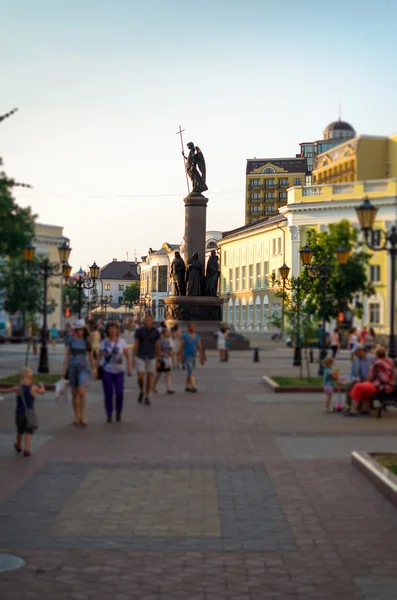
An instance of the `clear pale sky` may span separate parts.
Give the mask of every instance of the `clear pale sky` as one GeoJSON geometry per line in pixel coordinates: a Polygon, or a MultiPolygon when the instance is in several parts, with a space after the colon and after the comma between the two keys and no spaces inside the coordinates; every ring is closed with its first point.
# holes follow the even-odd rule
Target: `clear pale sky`
{"type": "Polygon", "coordinates": [[[19,204],[32,206],[40,222],[61,225],[73,248],[70,262],[76,269],[95,260],[100,266],[114,258],[146,254],[148,247],[158,248],[163,242],[180,243],[183,233],[186,184],[179,137],[175,135],[180,123],[185,130],[185,140],[200,146],[207,161],[208,201],[207,229],[227,230],[244,224],[245,158],[295,156],[299,142],[320,139],[323,128],[338,117],[338,105],[342,102],[342,118],[350,122],[359,133],[386,135],[396,131],[397,80],[395,62],[397,54],[397,1],[389,0],[372,1],[338,0],[328,3],[309,0],[201,0],[197,3],[171,0],[0,0],[0,115],[17,106],[20,111],[0,125],[0,152],[8,175],[34,186],[34,190],[16,190],[19,204]]]}

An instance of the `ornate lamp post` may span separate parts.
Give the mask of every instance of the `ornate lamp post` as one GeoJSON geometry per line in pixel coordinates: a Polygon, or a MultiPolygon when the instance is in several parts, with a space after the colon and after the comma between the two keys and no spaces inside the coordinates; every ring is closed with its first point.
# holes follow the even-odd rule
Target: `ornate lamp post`
{"type": "Polygon", "coordinates": [[[101,306],[104,310],[104,316],[106,320],[107,314],[107,308],[111,303],[113,299],[113,297],[112,295],[106,296],[101,295],[99,301],[101,306]]]}
{"type": "Polygon", "coordinates": [[[68,259],[72,250],[65,241],[58,249],[60,263],[52,263],[46,258],[41,262],[37,264],[33,264],[33,260],[35,255],[35,247],[30,243],[25,246],[23,251],[24,257],[30,271],[37,276],[43,278],[43,301],[42,318],[41,341],[40,353],[38,369],[39,373],[49,373],[47,338],[47,306],[48,278],[63,275],[64,277],[68,267],[68,259]]]}
{"type": "MultiPolygon", "coordinates": [[[[313,280],[320,277],[322,286],[322,300],[321,304],[322,322],[322,334],[320,352],[319,376],[323,374],[323,367],[322,362],[326,356],[326,332],[325,328],[326,320],[326,311],[327,283],[332,271],[332,266],[324,263],[319,266],[311,264],[313,253],[312,249],[306,244],[300,251],[300,257],[307,274],[313,280]]],[[[279,270],[283,283],[283,287],[289,290],[296,289],[298,298],[297,307],[297,316],[296,337],[293,366],[301,366],[301,347],[300,324],[300,291],[310,291],[311,283],[308,279],[305,281],[298,277],[292,280],[288,280],[290,269],[285,263],[279,270]]],[[[349,256],[349,251],[341,247],[336,252],[338,262],[342,265],[347,263],[349,256]]]]}
{"type": "Polygon", "coordinates": [[[67,276],[65,276],[65,285],[70,288],[77,288],[78,294],[78,318],[81,318],[82,303],[82,299],[83,289],[91,289],[95,287],[96,281],[99,275],[99,269],[98,265],[94,262],[90,268],[90,272],[89,274],[83,271],[81,267],[77,273],[77,277],[70,277],[71,267],[70,265],[67,265],[69,272],[67,276]]]}
{"type": "Polygon", "coordinates": [[[366,245],[373,251],[382,251],[386,250],[390,256],[390,280],[391,284],[390,297],[390,330],[388,354],[390,358],[394,359],[396,355],[395,346],[395,289],[396,267],[397,245],[397,228],[393,225],[389,231],[377,230],[373,229],[377,213],[377,209],[370,201],[367,197],[356,210],[360,227],[364,235],[366,245]]]}

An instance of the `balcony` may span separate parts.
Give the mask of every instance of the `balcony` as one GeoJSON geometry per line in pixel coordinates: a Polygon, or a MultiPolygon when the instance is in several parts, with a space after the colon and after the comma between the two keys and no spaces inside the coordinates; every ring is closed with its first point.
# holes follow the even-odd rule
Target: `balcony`
{"type": "Polygon", "coordinates": [[[250,182],[247,189],[250,191],[256,190],[260,190],[264,187],[259,183],[260,184],[251,184],[250,182]]]}
{"type": "Polygon", "coordinates": [[[270,190],[268,189],[274,190],[276,188],[276,184],[275,183],[265,182],[264,186],[263,184],[263,189],[266,190],[270,190]]]}

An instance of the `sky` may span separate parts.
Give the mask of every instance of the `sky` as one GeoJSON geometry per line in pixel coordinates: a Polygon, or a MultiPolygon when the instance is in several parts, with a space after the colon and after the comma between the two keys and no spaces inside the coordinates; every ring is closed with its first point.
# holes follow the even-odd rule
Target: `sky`
{"type": "Polygon", "coordinates": [[[33,189],[15,189],[15,196],[20,205],[30,205],[41,223],[62,225],[73,249],[70,262],[76,270],[95,261],[101,266],[115,258],[122,260],[146,254],[149,247],[158,249],[163,242],[180,243],[184,232],[184,197],[187,191],[178,127],[184,128],[184,143],[192,141],[201,148],[206,160],[208,192],[207,230],[228,230],[244,225],[246,158],[293,156],[299,151],[299,142],[321,139],[324,126],[338,118],[340,102],[343,116],[360,134],[387,135],[396,132],[397,79],[395,75],[397,4],[396,0],[319,2],[310,0],[202,0],[196,3],[177,0],[0,0],[0,115],[17,106],[19,112],[0,124],[0,151],[6,173],[18,181],[31,184],[33,189]]]}

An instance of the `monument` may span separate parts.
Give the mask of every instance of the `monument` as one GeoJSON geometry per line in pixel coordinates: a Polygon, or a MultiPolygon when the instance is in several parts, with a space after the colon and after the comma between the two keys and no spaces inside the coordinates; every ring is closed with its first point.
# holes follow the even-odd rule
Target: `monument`
{"type": "Polygon", "coordinates": [[[222,318],[222,299],[218,297],[218,284],[220,273],[219,260],[214,250],[205,266],[206,213],[208,200],[202,193],[208,190],[206,179],[206,166],[204,156],[199,147],[190,142],[186,145],[189,151],[186,157],[183,146],[182,133],[180,128],[182,148],[182,154],[184,159],[187,177],[191,182],[192,189],[188,194],[184,199],[185,211],[185,231],[184,235],[185,261],[181,258],[180,253],[175,253],[175,258],[171,265],[171,279],[173,283],[173,295],[164,300],[166,307],[166,320],[168,325],[178,324],[183,325],[194,321],[205,345],[207,340],[213,341],[213,333],[219,328],[222,318]]]}

